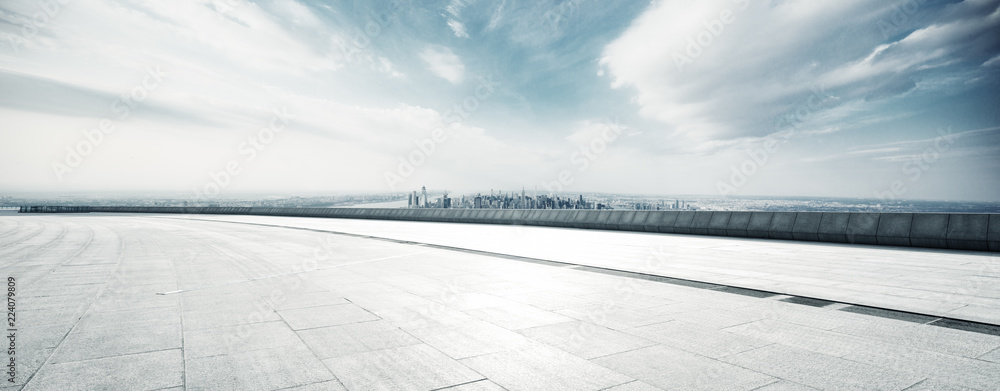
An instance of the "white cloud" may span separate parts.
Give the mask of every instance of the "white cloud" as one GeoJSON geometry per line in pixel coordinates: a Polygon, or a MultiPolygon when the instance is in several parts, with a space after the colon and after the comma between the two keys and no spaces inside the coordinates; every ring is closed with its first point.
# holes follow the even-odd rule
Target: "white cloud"
{"type": "Polygon", "coordinates": [[[405,78],[405,75],[395,69],[395,67],[392,62],[384,57],[379,57],[379,68],[378,68],[381,72],[385,73],[394,78],[405,78]]]}
{"type": "Polygon", "coordinates": [[[1000,65],[1000,55],[997,55],[982,64],[983,67],[990,67],[1000,65]]]}
{"type": "Polygon", "coordinates": [[[507,0],[503,0],[499,6],[498,5],[493,14],[487,27],[487,30],[492,30],[496,28],[499,24],[503,16],[503,12],[506,5],[507,0]]]}
{"type": "Polygon", "coordinates": [[[445,9],[450,14],[454,17],[460,17],[462,9],[466,7],[471,4],[472,0],[451,0],[445,9]]]}
{"type": "Polygon", "coordinates": [[[452,52],[449,48],[438,46],[433,46],[425,49],[420,53],[420,56],[434,74],[454,84],[460,83],[464,79],[465,73],[465,67],[460,58],[452,52]]]}
{"type": "Polygon", "coordinates": [[[830,126],[828,114],[841,105],[897,97],[918,87],[918,80],[927,88],[935,88],[929,71],[967,61],[978,65],[987,60],[982,53],[995,53],[995,40],[967,38],[986,36],[1000,27],[996,1],[969,1],[948,5],[936,20],[895,42],[886,42],[875,26],[896,11],[894,4],[854,0],[827,2],[796,0],[773,2],[714,0],[658,1],[636,19],[622,35],[605,47],[601,62],[616,88],[635,88],[635,101],[644,117],[668,124],[676,135],[693,147],[714,140],[766,135],[775,131],[774,122],[807,104],[813,89],[824,89],[831,99],[810,110],[810,118],[797,124],[804,131],[819,131],[830,126]],[[834,39],[836,50],[830,49],[834,39]]]}
{"type": "Polygon", "coordinates": [[[458,21],[450,18],[447,22],[448,26],[452,29],[456,37],[463,38],[468,38],[469,36],[464,25],[458,21]]]}

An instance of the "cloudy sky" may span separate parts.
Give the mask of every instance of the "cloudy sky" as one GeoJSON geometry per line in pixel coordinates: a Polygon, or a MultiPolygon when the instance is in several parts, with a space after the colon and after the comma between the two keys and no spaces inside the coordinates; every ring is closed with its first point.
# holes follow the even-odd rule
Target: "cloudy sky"
{"type": "Polygon", "coordinates": [[[204,193],[370,191],[409,191],[424,186],[456,192],[521,189],[642,193],[925,198],[1000,201],[1000,0],[930,1],[699,0],[625,1],[572,0],[328,1],[184,1],[4,0],[0,6],[0,192],[126,190],[204,193]]]}

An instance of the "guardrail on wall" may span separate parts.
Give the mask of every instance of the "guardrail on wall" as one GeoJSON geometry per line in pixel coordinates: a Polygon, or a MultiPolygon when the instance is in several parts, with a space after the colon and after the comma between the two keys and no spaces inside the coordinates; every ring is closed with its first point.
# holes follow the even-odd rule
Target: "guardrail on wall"
{"type": "Polygon", "coordinates": [[[819,212],[746,212],[690,211],[564,210],[542,210],[359,208],[278,208],[256,207],[129,207],[107,206],[33,206],[20,208],[23,213],[75,213],[96,212],[260,215],[418,221],[489,224],[505,224],[647,232],[724,236],[879,245],[922,247],[985,251],[1000,251],[1000,214],[893,213],[819,212]]]}

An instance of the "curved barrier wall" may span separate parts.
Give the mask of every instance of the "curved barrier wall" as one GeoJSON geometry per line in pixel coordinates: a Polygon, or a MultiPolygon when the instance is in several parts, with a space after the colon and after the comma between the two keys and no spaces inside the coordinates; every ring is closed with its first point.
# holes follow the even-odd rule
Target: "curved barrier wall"
{"type": "Polygon", "coordinates": [[[985,251],[1000,251],[1000,214],[805,212],[654,211],[604,210],[531,210],[356,208],[279,208],[257,207],[136,207],[112,206],[21,206],[20,213],[81,213],[94,212],[258,215],[392,220],[524,225],[573,228],[704,235],[916,247],[985,251]]]}

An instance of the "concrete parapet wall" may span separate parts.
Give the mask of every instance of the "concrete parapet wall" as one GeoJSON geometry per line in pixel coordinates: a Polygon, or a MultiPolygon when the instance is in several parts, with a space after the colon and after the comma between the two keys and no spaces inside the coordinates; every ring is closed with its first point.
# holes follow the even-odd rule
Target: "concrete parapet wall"
{"type": "Polygon", "coordinates": [[[727,223],[726,232],[726,236],[744,237],[748,237],[747,229],[752,213],[753,212],[732,212],[727,223]]]}
{"type": "Polygon", "coordinates": [[[878,213],[851,213],[848,222],[846,235],[848,243],[865,244],[877,244],[876,235],[880,217],[878,213]]]}
{"type": "Polygon", "coordinates": [[[773,212],[752,212],[746,229],[747,235],[748,237],[761,238],[768,238],[769,234],[770,224],[773,216],[773,212]]]}
{"type": "Polygon", "coordinates": [[[118,213],[208,214],[259,215],[444,222],[486,224],[525,225],[663,233],[670,233],[844,243],[937,248],[980,251],[1000,251],[1000,214],[892,213],[798,212],[659,211],[585,210],[507,210],[352,208],[275,208],[253,207],[135,207],[113,206],[21,206],[20,213],[82,213],[95,212],[118,213]]]}
{"type": "Polygon", "coordinates": [[[774,212],[768,230],[768,237],[772,239],[792,240],[794,238],[792,233],[796,219],[797,213],[793,212],[774,212]]]}
{"type": "Polygon", "coordinates": [[[851,213],[823,212],[821,216],[819,227],[817,233],[817,240],[826,242],[848,243],[847,232],[851,213]]]}

